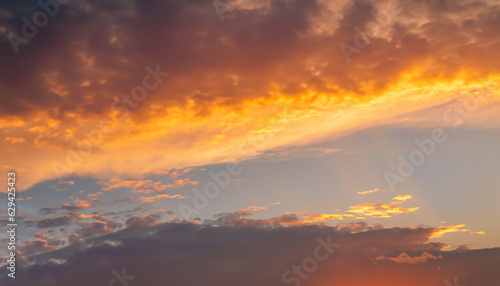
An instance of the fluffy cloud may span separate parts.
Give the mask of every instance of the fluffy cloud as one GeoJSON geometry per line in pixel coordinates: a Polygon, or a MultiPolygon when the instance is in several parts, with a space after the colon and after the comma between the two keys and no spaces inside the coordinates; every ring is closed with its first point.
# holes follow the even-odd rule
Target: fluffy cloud
{"type": "Polygon", "coordinates": [[[100,234],[111,233],[109,232],[114,232],[114,229],[108,226],[106,223],[102,222],[95,222],[91,223],[86,223],[82,228],[78,229],[76,233],[80,236],[83,237],[88,237],[100,234]]]}
{"type": "MultiPolygon", "coordinates": [[[[61,12],[40,34],[25,45],[21,45],[19,55],[14,55],[9,40],[3,36],[0,53],[9,56],[1,67],[3,96],[11,98],[1,111],[10,114],[21,114],[42,108],[52,111],[52,116],[61,118],[71,113],[101,112],[110,107],[110,99],[118,91],[131,89],[142,75],[147,64],[154,64],[161,60],[166,66],[175,66],[167,96],[153,99],[158,103],[169,105],[183,105],[192,100],[200,114],[207,114],[218,103],[233,104],[249,98],[263,96],[272,89],[273,82],[285,95],[297,96],[306,88],[319,92],[329,92],[341,98],[340,90],[354,91],[361,96],[367,96],[366,84],[371,82],[370,89],[379,90],[394,82],[410,67],[427,65],[428,69],[421,71],[420,77],[453,77],[461,70],[474,70],[484,75],[499,71],[491,63],[497,52],[495,28],[500,21],[497,14],[499,7],[486,1],[446,1],[441,5],[431,2],[422,3],[400,2],[400,13],[385,23],[388,32],[372,39],[369,47],[355,58],[359,65],[349,65],[338,47],[341,42],[353,43],[356,26],[364,31],[367,23],[374,20],[371,11],[384,9],[389,2],[354,1],[333,6],[323,1],[265,1],[266,5],[247,8],[239,7],[226,15],[225,23],[221,23],[211,2],[193,1],[179,3],[174,1],[132,2],[119,2],[108,0],[99,4],[74,2],[61,6],[61,12]],[[331,26],[317,27],[323,17],[330,17],[331,26]],[[25,66],[30,66],[27,74],[25,66]]],[[[2,21],[7,30],[21,34],[19,18],[39,8],[31,3],[21,1],[4,5],[3,9],[14,17],[3,17],[2,21]]]]}
{"type": "Polygon", "coordinates": [[[46,228],[60,226],[66,225],[70,225],[72,221],[72,216],[68,214],[67,214],[55,217],[42,218],[37,221],[37,226],[40,228],[46,228]]]}
{"type": "Polygon", "coordinates": [[[54,239],[45,234],[41,233],[35,233],[35,239],[27,242],[22,248],[20,253],[25,256],[31,255],[35,253],[50,251],[55,250],[64,242],[61,240],[54,239]]]}
{"type": "Polygon", "coordinates": [[[87,209],[96,204],[99,202],[96,198],[92,198],[94,199],[88,200],[75,199],[72,205],[65,203],[63,204],[61,208],[70,211],[80,210],[87,209]]]}
{"type": "Polygon", "coordinates": [[[148,216],[140,217],[132,217],[128,219],[127,218],[126,224],[129,226],[141,227],[145,227],[149,226],[154,225],[157,223],[157,218],[153,216],[149,215],[148,216]]]}

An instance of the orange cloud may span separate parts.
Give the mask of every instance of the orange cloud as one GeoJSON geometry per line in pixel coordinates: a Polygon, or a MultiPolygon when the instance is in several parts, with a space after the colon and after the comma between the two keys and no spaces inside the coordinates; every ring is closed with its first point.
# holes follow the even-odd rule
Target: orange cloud
{"type": "Polygon", "coordinates": [[[403,195],[393,198],[398,201],[387,204],[376,202],[370,202],[360,205],[350,206],[348,210],[344,213],[318,214],[311,214],[307,212],[288,212],[279,217],[258,220],[254,219],[247,219],[246,217],[250,216],[255,212],[260,211],[267,208],[261,207],[251,206],[246,209],[231,213],[223,213],[216,216],[218,222],[222,222],[231,226],[242,225],[263,225],[296,226],[312,224],[323,224],[329,221],[349,219],[356,220],[365,220],[365,217],[380,218],[390,218],[395,214],[407,214],[417,211],[420,207],[407,208],[399,206],[403,202],[411,198],[411,195],[403,195]]]}
{"type": "Polygon", "coordinates": [[[58,248],[59,241],[57,244],[51,243],[52,239],[48,237],[43,237],[45,238],[38,238],[34,240],[30,241],[28,241],[22,249],[21,253],[24,255],[30,255],[36,253],[45,252],[55,250],[58,248]]]}
{"type": "Polygon", "coordinates": [[[375,189],[365,191],[361,191],[357,192],[358,194],[363,195],[371,193],[378,192],[379,190],[379,188],[375,188],[375,189]]]}
{"type": "Polygon", "coordinates": [[[460,224],[458,225],[444,226],[437,229],[432,233],[431,238],[443,237],[443,234],[457,232],[468,232],[472,231],[469,229],[465,229],[463,228],[467,225],[463,224],[460,224]]]}
{"type": "Polygon", "coordinates": [[[262,211],[267,209],[267,207],[251,206],[250,206],[247,208],[253,212],[257,212],[262,211]]]}
{"type": "Polygon", "coordinates": [[[394,202],[387,204],[380,203],[374,202],[370,202],[361,205],[351,206],[347,212],[352,213],[360,214],[366,216],[374,218],[390,218],[394,214],[406,214],[411,213],[417,211],[421,207],[406,208],[398,206],[398,202],[394,202]]]}
{"type": "Polygon", "coordinates": [[[176,198],[180,199],[189,197],[187,196],[183,196],[178,194],[174,195],[162,194],[160,194],[155,196],[149,197],[141,196],[140,199],[145,203],[153,202],[160,199],[165,198],[176,198]]]}
{"type": "Polygon", "coordinates": [[[6,142],[10,144],[17,144],[26,142],[26,140],[24,138],[20,137],[7,137],[3,140],[6,142]]]}
{"type": "Polygon", "coordinates": [[[92,207],[92,201],[76,199],[73,202],[75,206],[81,209],[88,209],[91,205],[92,207]]]}
{"type": "Polygon", "coordinates": [[[216,220],[208,222],[215,224],[219,224],[231,226],[280,226],[285,227],[318,224],[323,224],[332,220],[339,220],[350,219],[361,220],[365,218],[349,214],[310,214],[306,212],[288,212],[278,217],[274,217],[265,219],[248,219],[247,217],[251,216],[255,212],[262,210],[266,208],[250,206],[252,207],[235,212],[229,213],[221,213],[216,215],[216,220]]]}
{"type": "Polygon", "coordinates": [[[444,258],[441,255],[435,256],[426,252],[422,252],[424,253],[419,257],[420,256],[411,257],[405,253],[401,253],[400,255],[394,258],[381,256],[376,258],[376,260],[387,260],[392,261],[398,263],[404,263],[411,264],[424,263],[430,260],[435,260],[444,258]]]}
{"type": "Polygon", "coordinates": [[[103,191],[108,191],[122,187],[133,188],[141,187],[141,186],[145,184],[146,183],[141,181],[125,180],[115,178],[105,182],[102,181],[98,182],[104,186],[103,191]]]}
{"type": "Polygon", "coordinates": [[[304,214],[303,217],[303,223],[308,224],[324,223],[331,220],[341,220],[348,219],[363,220],[366,218],[359,216],[357,216],[349,214],[314,214],[312,215],[308,214],[304,214]]]}
{"type": "Polygon", "coordinates": [[[101,234],[111,233],[115,231],[113,228],[109,227],[106,223],[100,222],[91,222],[93,223],[88,223],[84,224],[82,228],[78,229],[76,232],[77,235],[81,237],[88,237],[96,235],[101,234]]]}
{"type": "Polygon", "coordinates": [[[393,200],[395,200],[405,202],[408,200],[412,199],[412,195],[399,195],[393,198],[393,200]]]}

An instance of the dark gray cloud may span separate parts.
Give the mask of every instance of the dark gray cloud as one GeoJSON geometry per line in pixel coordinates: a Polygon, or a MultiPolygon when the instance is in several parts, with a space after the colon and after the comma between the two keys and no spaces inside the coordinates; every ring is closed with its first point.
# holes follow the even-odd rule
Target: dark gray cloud
{"type": "Polygon", "coordinates": [[[81,237],[90,237],[95,235],[108,233],[113,232],[114,232],[114,229],[107,224],[103,222],[94,222],[90,223],[85,223],[83,227],[77,230],[76,233],[81,237]]]}
{"type": "Polygon", "coordinates": [[[69,225],[72,223],[73,219],[71,215],[67,214],[55,217],[42,218],[37,221],[37,226],[40,228],[45,228],[54,227],[58,226],[69,225]]]}
{"type": "Polygon", "coordinates": [[[43,206],[39,211],[40,213],[45,214],[46,214],[54,212],[55,208],[56,207],[50,206],[43,206]]]}
{"type": "Polygon", "coordinates": [[[99,238],[100,242],[112,241],[122,243],[112,247],[109,243],[98,243],[97,239],[86,240],[94,247],[82,248],[82,241],[77,237],[72,238],[73,244],[55,251],[42,254],[46,258],[67,259],[67,263],[36,265],[19,270],[16,280],[5,278],[2,285],[38,285],[42,286],[71,285],[106,285],[114,277],[111,271],[115,268],[119,273],[123,267],[127,275],[136,276],[130,285],[263,285],[283,285],[281,279],[282,273],[294,265],[300,265],[304,259],[311,256],[318,243],[317,238],[341,244],[327,260],[320,263],[318,269],[304,281],[304,285],[338,284],[343,285],[362,285],[369,282],[387,285],[443,285],[443,279],[453,280],[458,275],[461,285],[493,285],[500,277],[496,268],[500,262],[500,249],[469,250],[462,248],[456,251],[442,251],[444,245],[427,241],[434,228],[398,228],[382,229],[362,224],[344,225],[337,228],[321,226],[284,227],[263,229],[256,227],[214,227],[183,222],[154,224],[149,221],[139,227],[135,224],[114,233],[104,235],[99,238]],[[399,257],[403,253],[411,257],[438,257],[416,264],[380,259],[399,257]],[[358,228],[358,232],[346,231],[358,228]]]}
{"type": "Polygon", "coordinates": [[[43,109],[53,117],[74,120],[65,116],[69,112],[90,116],[109,110],[113,97],[127,92],[141,81],[147,65],[160,64],[162,70],[173,72],[167,85],[147,102],[165,106],[185,105],[189,99],[194,101],[200,115],[209,114],[217,99],[222,99],[223,104],[237,104],[248,98],[267,97],[273,86],[277,86],[286,96],[295,97],[306,91],[302,84],[307,84],[307,89],[330,94],[340,99],[346,90],[368,97],[398,80],[400,75],[413,66],[427,63],[419,76],[423,79],[454,78],[463,70],[473,70],[480,76],[498,73],[499,45],[497,28],[500,23],[500,6],[489,4],[485,1],[400,1],[401,11],[388,25],[389,33],[387,37],[375,37],[361,53],[353,55],[354,64],[347,63],[339,47],[342,41],[354,46],[355,26],[364,31],[367,23],[374,20],[372,10],[384,8],[388,1],[357,0],[331,8],[326,1],[273,0],[264,2],[261,8],[247,9],[243,7],[225,13],[225,21],[221,23],[211,1],[125,1],[105,0],[98,3],[89,1],[73,1],[60,7],[59,13],[26,44],[21,45],[19,53],[15,54],[7,37],[8,32],[22,34],[22,16],[31,19],[34,12],[42,9],[33,1],[6,1],[0,5],[0,25],[6,29],[0,40],[0,84],[3,104],[0,108],[1,113],[18,115],[43,109]],[[367,82],[374,90],[365,90],[367,82]],[[239,84],[235,85],[233,76],[237,76],[239,84]],[[311,71],[311,66],[315,66],[319,73],[311,71]],[[322,32],[323,26],[332,26],[322,32]]]}
{"type": "Polygon", "coordinates": [[[156,224],[157,223],[157,219],[156,217],[151,215],[146,215],[148,216],[140,217],[132,217],[128,219],[127,219],[126,223],[128,226],[139,227],[144,227],[156,224]]]}

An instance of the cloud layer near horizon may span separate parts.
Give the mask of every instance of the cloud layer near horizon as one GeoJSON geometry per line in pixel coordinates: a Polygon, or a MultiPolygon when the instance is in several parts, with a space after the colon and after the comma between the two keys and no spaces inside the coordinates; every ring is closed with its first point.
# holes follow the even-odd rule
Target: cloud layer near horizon
{"type": "MultiPolygon", "coordinates": [[[[443,281],[459,278],[460,285],[489,285],[496,282],[500,277],[496,269],[500,259],[500,249],[468,250],[464,247],[454,251],[443,251],[444,244],[427,241],[437,229],[433,228],[375,228],[363,223],[345,224],[335,227],[315,226],[264,228],[250,226],[240,227],[215,227],[184,222],[157,223],[153,217],[136,217],[127,222],[128,227],[117,232],[88,239],[89,248],[82,248],[81,241],[54,252],[47,252],[38,256],[36,260],[46,262],[51,258],[52,263],[31,266],[20,270],[17,274],[16,284],[12,284],[12,278],[4,278],[4,285],[35,285],[45,286],[68,285],[106,285],[114,277],[111,271],[115,269],[119,272],[124,268],[127,275],[136,276],[130,282],[139,285],[173,284],[178,285],[284,285],[281,279],[284,272],[294,265],[302,265],[303,260],[311,256],[319,244],[318,237],[324,241],[339,244],[327,260],[320,262],[316,271],[301,282],[305,285],[319,285],[330,284],[357,285],[368,283],[375,285],[443,285],[443,281]]],[[[40,240],[47,240],[46,236],[39,236],[40,240]]]]}

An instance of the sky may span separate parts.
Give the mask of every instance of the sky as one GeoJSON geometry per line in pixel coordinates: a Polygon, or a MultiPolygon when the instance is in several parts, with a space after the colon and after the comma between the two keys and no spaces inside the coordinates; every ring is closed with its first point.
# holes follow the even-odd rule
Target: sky
{"type": "MultiPolygon", "coordinates": [[[[0,285],[149,285],[161,283],[176,285],[382,285],[491,285],[499,282],[500,232],[498,226],[500,190],[500,92],[500,2],[493,0],[418,1],[406,0],[268,0],[196,1],[71,0],[25,1],[3,1],[0,5],[0,171],[0,184],[7,186],[9,172],[16,173],[17,269],[15,280],[7,276],[9,235],[2,230],[0,252],[0,285]]],[[[9,222],[7,188],[0,195],[0,222],[3,230],[9,222]]]]}

